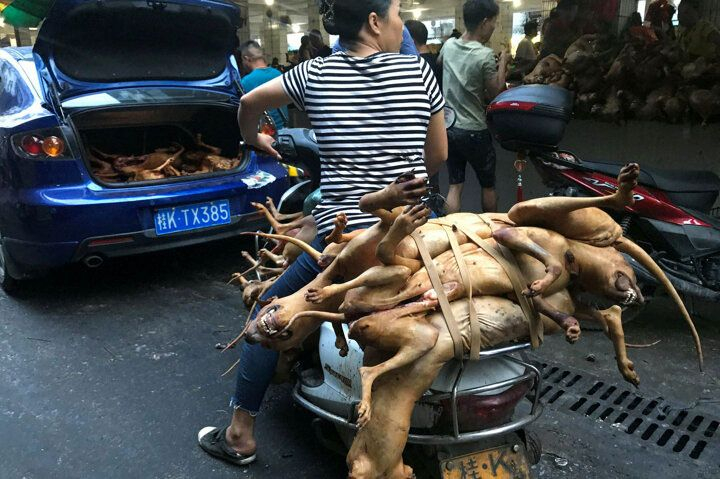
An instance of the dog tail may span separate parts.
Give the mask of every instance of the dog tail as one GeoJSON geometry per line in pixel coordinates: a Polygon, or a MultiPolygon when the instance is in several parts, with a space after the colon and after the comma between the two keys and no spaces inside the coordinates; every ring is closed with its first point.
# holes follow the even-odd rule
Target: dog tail
{"type": "Polygon", "coordinates": [[[615,243],[615,248],[619,251],[629,255],[656,277],[665,288],[678,307],[685,320],[690,328],[693,337],[698,359],[700,369],[702,372],[704,361],[700,339],[693,321],[682,300],[673,285],[659,266],[642,248],[628,238],[622,237],[615,243]]]}
{"type": "Polygon", "coordinates": [[[287,242],[293,244],[297,246],[305,252],[309,254],[313,259],[316,263],[320,259],[321,253],[316,250],[310,245],[303,241],[296,238],[284,235],[272,234],[261,233],[257,232],[248,232],[244,233],[241,233],[241,235],[250,235],[259,236],[265,238],[278,240],[287,242]]]}

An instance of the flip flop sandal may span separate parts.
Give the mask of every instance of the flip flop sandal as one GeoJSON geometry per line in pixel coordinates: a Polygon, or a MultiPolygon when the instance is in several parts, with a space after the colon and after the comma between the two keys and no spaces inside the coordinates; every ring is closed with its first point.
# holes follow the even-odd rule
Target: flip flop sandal
{"type": "Polygon", "coordinates": [[[200,447],[209,454],[233,464],[238,465],[246,465],[256,461],[256,454],[244,455],[237,452],[227,444],[225,434],[227,428],[205,427],[198,432],[198,442],[200,447]]]}

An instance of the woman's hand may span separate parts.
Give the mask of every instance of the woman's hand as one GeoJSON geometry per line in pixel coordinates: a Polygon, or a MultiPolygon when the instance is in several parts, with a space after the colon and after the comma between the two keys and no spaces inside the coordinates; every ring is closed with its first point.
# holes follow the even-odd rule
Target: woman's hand
{"type": "Polygon", "coordinates": [[[399,206],[403,206],[414,205],[420,202],[421,198],[428,193],[424,178],[420,178],[412,176],[403,175],[395,181],[381,190],[376,192],[367,194],[362,197],[360,201],[360,210],[369,213],[381,209],[391,210],[399,206]]]}
{"type": "Polygon", "coordinates": [[[384,188],[381,192],[386,203],[384,207],[389,210],[399,206],[407,206],[417,204],[423,196],[427,195],[427,187],[424,178],[414,177],[410,179],[406,177],[401,177],[384,188]]]}
{"type": "Polygon", "coordinates": [[[278,159],[278,160],[282,160],[282,156],[271,146],[275,143],[275,139],[271,136],[263,133],[258,133],[255,139],[246,143],[250,145],[263,152],[267,153],[272,156],[278,159]]]}

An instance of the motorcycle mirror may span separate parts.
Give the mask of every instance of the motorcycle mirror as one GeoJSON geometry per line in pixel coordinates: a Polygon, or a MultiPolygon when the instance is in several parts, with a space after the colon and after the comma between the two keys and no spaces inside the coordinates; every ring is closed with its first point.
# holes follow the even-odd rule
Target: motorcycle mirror
{"type": "Polygon", "coordinates": [[[454,126],[454,125],[456,121],[457,117],[456,113],[454,109],[448,106],[444,106],[444,113],[445,123],[446,129],[449,129],[454,126]]]}

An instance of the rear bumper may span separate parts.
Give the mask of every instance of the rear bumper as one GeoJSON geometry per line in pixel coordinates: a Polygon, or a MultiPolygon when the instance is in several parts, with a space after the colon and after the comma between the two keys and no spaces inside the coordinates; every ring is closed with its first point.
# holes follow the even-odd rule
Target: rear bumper
{"type": "Polygon", "coordinates": [[[286,170],[276,160],[259,156],[253,157],[247,169],[239,173],[172,183],[124,188],[104,188],[96,184],[59,185],[34,189],[0,190],[0,227],[12,275],[18,278],[33,276],[38,272],[81,260],[88,255],[111,257],[123,256],[179,247],[231,237],[266,225],[262,216],[251,206],[252,202],[263,203],[268,196],[278,202],[289,186],[286,170]],[[231,224],[159,236],[155,232],[155,212],[163,208],[186,206],[220,200],[228,200],[230,209],[231,224]]]}
{"type": "Polygon", "coordinates": [[[268,227],[264,217],[257,213],[249,213],[231,216],[231,224],[168,235],[158,236],[154,229],[113,235],[93,237],[77,242],[42,243],[5,238],[3,240],[9,257],[16,271],[11,271],[19,278],[29,278],[44,270],[79,261],[86,257],[96,255],[104,258],[119,257],[177,248],[236,236],[242,233],[268,227]]]}

